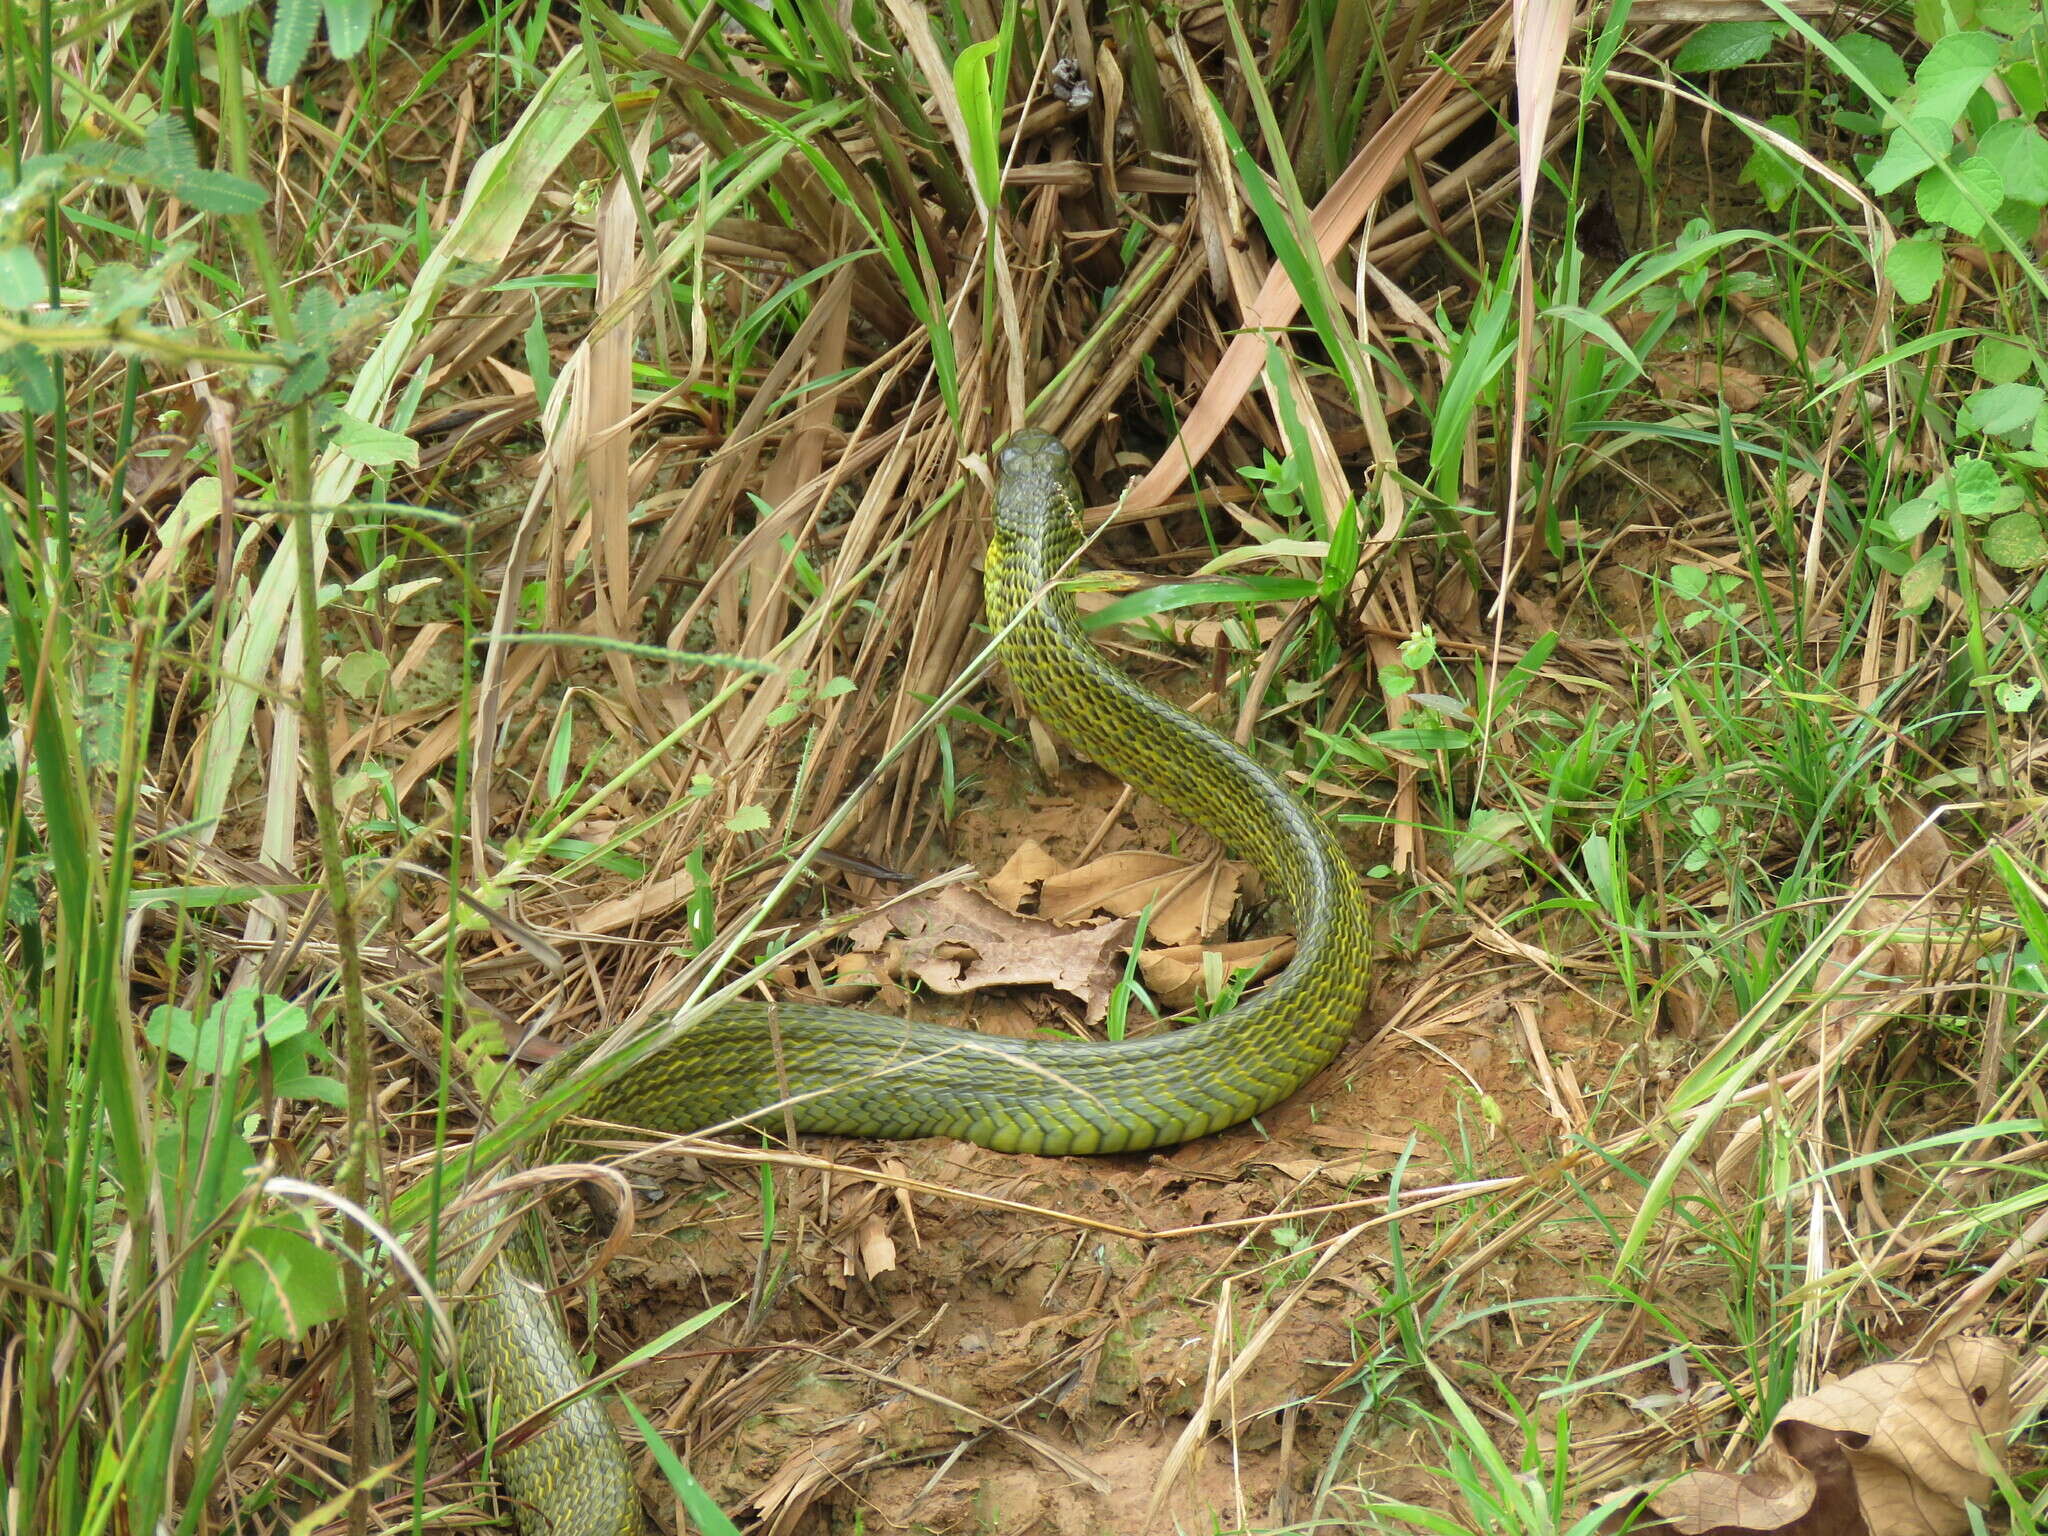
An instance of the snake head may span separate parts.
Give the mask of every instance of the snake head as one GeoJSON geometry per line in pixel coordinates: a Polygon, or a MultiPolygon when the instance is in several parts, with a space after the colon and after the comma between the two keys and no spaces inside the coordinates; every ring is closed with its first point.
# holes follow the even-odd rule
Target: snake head
{"type": "Polygon", "coordinates": [[[1032,544],[1038,537],[1070,550],[1072,540],[1079,538],[1081,501],[1073,475],[1071,457],[1062,442],[1053,434],[1033,428],[1015,432],[995,456],[998,472],[995,506],[996,539],[1001,543],[1032,544]]]}

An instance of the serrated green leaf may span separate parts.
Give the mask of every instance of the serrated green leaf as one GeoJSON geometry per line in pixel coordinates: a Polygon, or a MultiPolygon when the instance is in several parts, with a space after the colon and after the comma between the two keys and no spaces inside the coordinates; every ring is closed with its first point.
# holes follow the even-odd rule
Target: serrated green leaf
{"type": "Polygon", "coordinates": [[[331,291],[317,283],[302,291],[294,310],[294,321],[300,345],[318,346],[330,338],[338,311],[337,301],[331,291]]]}
{"type": "Polygon", "coordinates": [[[2026,569],[2048,561],[2048,537],[2044,537],[2039,518],[2028,512],[2012,512],[1998,518],[1984,533],[1981,547],[1986,558],[2010,569],[2026,569]]]}
{"type": "Polygon", "coordinates": [[[18,245],[0,245],[0,308],[27,309],[37,306],[48,297],[49,291],[44,270],[35,253],[26,247],[18,245]]]}
{"type": "Polygon", "coordinates": [[[1672,67],[1681,73],[1705,73],[1735,68],[1762,58],[1783,34],[1783,24],[1765,20],[1711,21],[1699,27],[1680,49],[1672,67]]]}
{"type": "Polygon", "coordinates": [[[1908,614],[1916,614],[1924,610],[1941,589],[1946,579],[1949,563],[1949,550],[1947,545],[1937,545],[1922,555],[1900,579],[1899,600],[1901,609],[1908,614]]]}
{"type": "Polygon", "coordinates": [[[1938,118],[1944,125],[1954,125],[1963,115],[1971,99],[1997,64],[2002,47],[2000,38],[1983,31],[1959,31],[1944,36],[1934,43],[1915,72],[1913,116],[1938,118]]]}
{"type": "Polygon", "coordinates": [[[1957,423],[1959,431],[2008,438],[2016,441],[2030,431],[2044,401],[2044,391],[2040,386],[2018,383],[2007,383],[1978,390],[1965,399],[1959,411],[1957,423]]]}
{"type": "Polygon", "coordinates": [[[2035,122],[2007,118],[1995,123],[1980,137],[1977,152],[1996,169],[2001,178],[2006,196],[2032,205],[2037,209],[2048,204],[2048,140],[2035,122]]]}
{"type": "Polygon", "coordinates": [[[266,63],[265,80],[271,87],[280,88],[290,85],[296,77],[318,32],[322,9],[321,0],[278,0],[272,20],[272,32],[266,63]]]}
{"type": "Polygon", "coordinates": [[[367,43],[374,14],[373,0],[326,0],[325,11],[329,49],[337,59],[346,60],[354,58],[367,43]]]}
{"type": "Polygon", "coordinates": [[[767,810],[759,805],[748,804],[741,807],[723,823],[729,832],[740,833],[767,831],[773,823],[767,810]]]}
{"type": "Polygon", "coordinates": [[[217,215],[235,215],[259,212],[266,204],[264,189],[254,182],[233,174],[201,168],[183,171],[163,183],[163,189],[182,200],[197,211],[217,215]]]}
{"type": "Polygon", "coordinates": [[[1995,168],[1981,156],[1973,156],[1953,167],[1937,166],[1924,174],[1916,185],[1915,200],[1917,214],[1929,224],[1942,224],[1971,239],[1982,232],[1987,221],[1987,211],[1996,210],[2005,200],[2004,184],[1995,168]]]}
{"type": "MultiPolygon", "coordinates": [[[[2012,245],[2024,252],[2032,243],[2036,229],[2040,226],[2042,209],[2032,203],[2008,197],[1995,212],[1993,221],[2005,234],[2012,245]]],[[[1987,239],[1981,243],[1990,248],[1994,243],[1987,239]]]]}
{"type": "Polygon", "coordinates": [[[160,262],[145,272],[123,262],[109,262],[94,273],[89,289],[92,297],[86,313],[97,322],[113,322],[137,315],[155,302],[169,273],[160,262]]]}
{"type": "Polygon", "coordinates": [[[1945,259],[1943,247],[1938,241],[1924,238],[1897,241],[1885,255],[1885,275],[1902,299],[1911,304],[1926,303],[1940,277],[1945,259]]]}
{"type": "Polygon", "coordinates": [[[25,409],[32,415],[45,415],[55,410],[57,401],[55,381],[48,362],[38,353],[25,345],[0,350],[0,397],[12,392],[19,396],[25,409]]]}
{"type": "Polygon", "coordinates": [[[1990,384],[2004,384],[2019,381],[2040,362],[2040,355],[2030,346],[2005,336],[1985,335],[1978,339],[1973,350],[1972,365],[1979,378],[1990,384]]]}
{"type": "Polygon", "coordinates": [[[1908,88],[1909,76],[1897,52],[1881,40],[1869,34],[1850,32],[1834,40],[1833,46],[1852,65],[1887,99],[1895,100],[1908,88]]]}
{"type": "Polygon", "coordinates": [[[1913,116],[1909,124],[1893,128],[1880,157],[1865,172],[1866,183],[1880,195],[1888,194],[1935,164],[1935,151],[1952,140],[1953,126],[1950,121],[1913,116]]]}

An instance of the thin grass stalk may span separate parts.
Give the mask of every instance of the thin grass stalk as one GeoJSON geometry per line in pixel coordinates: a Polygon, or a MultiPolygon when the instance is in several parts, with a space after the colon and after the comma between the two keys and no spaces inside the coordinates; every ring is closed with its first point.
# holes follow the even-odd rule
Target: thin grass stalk
{"type": "MultiPolygon", "coordinates": [[[[312,487],[311,404],[301,401],[287,413],[283,480],[292,512],[292,557],[297,567],[297,606],[304,663],[300,704],[323,883],[337,950],[345,1044],[346,1146],[339,1175],[342,1192],[353,1209],[367,1209],[371,1163],[375,1153],[372,1072],[354,906],[340,843],[322,661],[323,652],[312,514],[306,507],[312,487]]],[[[349,1530],[356,1536],[368,1530],[370,1474],[374,1465],[375,1344],[371,1324],[367,1276],[359,1265],[343,1265],[345,1321],[348,1343],[351,1409],[349,1530]]],[[[217,18],[222,116],[231,166],[238,176],[250,177],[249,123],[243,90],[244,34],[240,15],[217,18]]],[[[278,341],[288,350],[297,340],[290,298],[259,218],[244,214],[235,219],[244,247],[256,264],[278,341]]],[[[372,1233],[350,1221],[343,1225],[362,1253],[372,1251],[372,1233]]]]}

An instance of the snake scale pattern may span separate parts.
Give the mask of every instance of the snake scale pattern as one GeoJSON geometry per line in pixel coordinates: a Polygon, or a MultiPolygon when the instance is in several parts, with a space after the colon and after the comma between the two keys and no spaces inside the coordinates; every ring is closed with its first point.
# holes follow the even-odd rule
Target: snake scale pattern
{"type": "MultiPolygon", "coordinates": [[[[1081,544],[1080,500],[1066,450],[1053,435],[1023,430],[999,452],[994,528],[985,563],[985,609],[1008,674],[1028,706],[1073,748],[1250,858],[1296,916],[1297,953],[1283,974],[1238,1006],[1189,1028],[1113,1043],[1003,1039],[836,1007],[737,1003],[722,1008],[582,1102],[581,1114],[676,1133],[757,1115],[790,1093],[800,1131],[881,1138],[954,1137],[999,1151],[1055,1155],[1127,1152],[1173,1144],[1226,1128],[1278,1104],[1335,1056],[1362,1014],[1368,987],[1369,923],[1358,885],[1329,832],[1298,799],[1242,749],[1122,675],[1086,639],[1060,578],[1081,544]]],[[[639,1508],[616,1429],[596,1399],[586,1395],[494,1461],[527,1536],[630,1536],[640,1530],[639,1508]]],[[[491,1263],[460,1313],[463,1348],[497,1426],[506,1429],[581,1387],[584,1378],[552,1303],[531,1278],[517,1242],[491,1263]]],[[[601,1035],[561,1055],[533,1080],[536,1093],[559,1081],[604,1040],[601,1035]]]]}

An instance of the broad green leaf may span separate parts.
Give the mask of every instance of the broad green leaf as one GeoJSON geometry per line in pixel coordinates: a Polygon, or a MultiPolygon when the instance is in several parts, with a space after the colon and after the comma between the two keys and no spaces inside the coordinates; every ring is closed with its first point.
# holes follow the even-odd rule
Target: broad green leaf
{"type": "Polygon", "coordinates": [[[1000,199],[999,111],[993,94],[990,61],[1000,45],[998,40],[990,39],[962,49],[953,66],[953,82],[967,133],[974,182],[985,205],[993,207],[1000,199]]]}
{"type": "Polygon", "coordinates": [[[301,1006],[244,986],[195,1013],[170,1004],[154,1008],[144,1028],[145,1038],[152,1044],[201,1069],[218,1074],[234,1071],[254,1060],[265,1043],[274,1045],[305,1033],[310,1021],[301,1006]]]}
{"type": "Polygon", "coordinates": [[[2000,707],[2008,712],[2019,713],[2031,709],[2041,694],[2043,687],[2043,679],[2037,677],[2023,684],[2009,680],[1999,683],[1994,691],[2000,707]]]}
{"type": "Polygon", "coordinates": [[[1995,123],[1980,137],[1978,154],[1994,167],[2001,178],[2006,196],[2033,205],[2036,209],[2048,204],[2048,140],[2034,122],[2017,119],[2006,119],[1995,123]]]}
{"type": "Polygon", "coordinates": [[[1912,305],[1926,302],[1940,277],[1944,262],[1944,252],[1940,241],[1926,238],[1915,238],[1896,242],[1885,255],[1885,274],[1901,298],[1912,305]]]}
{"type": "Polygon", "coordinates": [[[1959,411],[1957,423],[1959,431],[2008,438],[2016,441],[2030,431],[2044,401],[2044,391],[2040,386],[2018,383],[2009,383],[1978,390],[1965,399],[1959,411]]]}
{"type": "Polygon", "coordinates": [[[337,411],[333,445],[367,467],[384,467],[400,463],[415,467],[419,462],[419,446],[403,433],[394,432],[362,421],[346,411],[337,411]]]}
{"type": "Polygon", "coordinates": [[[1393,750],[1426,751],[1463,749],[1471,744],[1469,732],[1441,727],[1400,727],[1372,733],[1368,740],[1393,750]]]}
{"type": "Polygon", "coordinates": [[[2037,24],[2042,14],[2038,0],[1979,0],[1976,19],[1984,26],[2016,38],[2037,24]]]}
{"type": "Polygon", "coordinates": [[[1970,517],[1981,520],[2000,515],[2018,507],[2024,499],[2023,492],[2007,480],[1994,464],[1981,458],[1970,457],[1958,460],[1944,480],[1948,482],[1945,500],[1970,517]]]}
{"type": "MultiPolygon", "coordinates": [[[[1740,174],[1740,179],[1754,186],[1772,211],[1778,211],[1798,191],[1799,175],[1792,162],[1772,145],[1759,141],[1755,145],[1740,174]]],[[[1796,142],[1799,134],[1799,125],[1791,116],[1780,114],[1769,119],[1769,126],[1796,142]]]]}
{"type": "Polygon", "coordinates": [[[1084,627],[1092,631],[1192,606],[1225,603],[1296,601],[1315,594],[1315,583],[1305,578],[1257,576],[1166,583],[1127,595],[1083,618],[1084,627]]]}
{"type": "Polygon", "coordinates": [[[284,1101],[319,1102],[338,1108],[346,1108],[347,1094],[344,1085],[336,1079],[315,1073],[308,1061],[314,1037],[302,1035],[278,1045],[272,1052],[270,1086],[276,1097],[284,1101]]]}
{"type": "Polygon", "coordinates": [[[1833,46],[1852,65],[1886,98],[1895,100],[1907,89],[1909,78],[1905,67],[1896,51],[1883,41],[1868,34],[1851,32],[1835,39],[1833,46]]]}
{"type": "Polygon", "coordinates": [[[1680,48],[1672,67],[1682,73],[1705,73],[1735,68],[1762,58],[1784,33],[1782,24],[1767,20],[1730,20],[1705,23],[1680,48]]]}
{"type": "Polygon", "coordinates": [[[1517,812],[1499,809],[1483,809],[1474,813],[1468,829],[1453,837],[1452,864],[1454,874],[1463,876],[1474,874],[1514,857],[1519,846],[1526,846],[1526,827],[1523,817],[1517,812]]]}
{"type": "Polygon", "coordinates": [[[1972,239],[1983,231],[1989,212],[1997,210],[2005,199],[2004,184],[1996,169],[1979,154],[1953,167],[1938,166],[1925,173],[1915,187],[1916,212],[1928,223],[1945,225],[1972,239]]]}
{"type": "Polygon", "coordinates": [[[1923,495],[1911,499],[1894,508],[1885,518],[1886,525],[1894,538],[1902,543],[1915,539],[1934,521],[1940,510],[1940,505],[1932,495],[1923,495]]]}
{"type": "Polygon", "coordinates": [[[1985,335],[1978,340],[1973,350],[1972,364],[1979,378],[1991,384],[2004,384],[2018,381],[2041,362],[2040,355],[2030,346],[2005,336],[1985,335]]]}
{"type": "Polygon", "coordinates": [[[2048,82],[2040,65],[2032,60],[2022,59],[2009,63],[2001,72],[2001,78],[2024,118],[2037,119],[2048,110],[2048,82]]]}
{"type": "Polygon", "coordinates": [[[1888,194],[1933,165],[1936,153],[1953,139],[1953,121],[1912,114],[1909,124],[1893,129],[1882,154],[1864,175],[1868,185],[1880,195],[1888,194]]]}
{"type": "Polygon", "coordinates": [[[241,1252],[230,1266],[229,1277],[254,1327],[264,1336],[300,1339],[312,1328],[341,1315],[342,1291],[338,1256],[297,1231],[273,1227],[256,1227],[248,1232],[241,1252]]]}
{"type": "Polygon", "coordinates": [[[1899,602],[1901,609],[1908,614],[1917,614],[1924,610],[1938,593],[1946,579],[1949,559],[1948,545],[1936,545],[1921,556],[1900,579],[1899,602]]]}
{"type": "Polygon", "coordinates": [[[2026,569],[2048,561],[2048,538],[2044,538],[2039,518],[2030,512],[2012,512],[1998,518],[1983,535],[1982,548],[1986,557],[2009,569],[2026,569]]]}
{"type": "Polygon", "coordinates": [[[1953,32],[1935,42],[1915,72],[1913,116],[1936,118],[1950,127],[1961,119],[1973,96],[1996,66],[2002,46],[2001,39],[1984,31],[1953,32]]]}
{"type": "Polygon", "coordinates": [[[240,1134],[222,1134],[215,1122],[212,1101],[204,1095],[187,1099],[176,1116],[161,1121],[156,1140],[157,1161],[167,1205],[178,1211],[191,1230],[213,1220],[245,1187],[257,1163],[254,1152],[240,1134]]]}
{"type": "Polygon", "coordinates": [[[1591,886],[1604,907],[1610,912],[1620,914],[1624,909],[1612,846],[1608,837],[1602,834],[1587,836],[1581,847],[1581,857],[1591,886]]]}
{"type": "Polygon", "coordinates": [[[356,650],[343,657],[334,668],[335,679],[352,698],[363,699],[379,686],[392,669],[389,656],[380,651],[356,650]]]}

